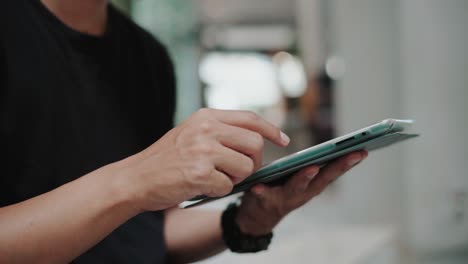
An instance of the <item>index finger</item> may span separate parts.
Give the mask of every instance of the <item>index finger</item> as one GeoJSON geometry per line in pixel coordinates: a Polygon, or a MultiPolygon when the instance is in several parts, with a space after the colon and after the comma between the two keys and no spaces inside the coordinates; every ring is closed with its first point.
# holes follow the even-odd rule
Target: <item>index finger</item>
{"type": "Polygon", "coordinates": [[[258,133],[263,136],[263,137],[280,146],[285,146],[289,144],[290,138],[283,132],[277,127],[263,118],[253,112],[247,111],[223,110],[214,110],[213,113],[215,118],[221,122],[230,125],[244,128],[258,133]]]}

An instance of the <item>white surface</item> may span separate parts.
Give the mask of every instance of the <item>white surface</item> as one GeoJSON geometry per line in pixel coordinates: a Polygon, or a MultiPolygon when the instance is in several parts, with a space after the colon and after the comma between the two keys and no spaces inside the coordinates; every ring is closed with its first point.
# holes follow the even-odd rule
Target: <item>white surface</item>
{"type": "Polygon", "coordinates": [[[393,230],[383,227],[337,226],[322,227],[318,228],[311,227],[301,230],[297,226],[307,227],[306,223],[298,224],[293,229],[292,226],[281,228],[275,236],[273,244],[268,251],[256,254],[237,254],[226,252],[218,256],[206,261],[200,262],[205,264],[218,263],[228,264],[233,263],[268,263],[272,264],[297,263],[317,263],[340,264],[365,264],[369,263],[380,264],[392,264],[397,263],[397,255],[396,248],[393,238],[393,230]]]}

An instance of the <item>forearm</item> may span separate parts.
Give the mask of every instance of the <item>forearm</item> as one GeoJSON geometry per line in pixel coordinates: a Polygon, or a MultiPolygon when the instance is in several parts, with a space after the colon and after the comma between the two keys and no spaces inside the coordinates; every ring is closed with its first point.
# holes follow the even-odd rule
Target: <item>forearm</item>
{"type": "Polygon", "coordinates": [[[166,212],[165,232],[168,249],[170,263],[188,263],[205,259],[220,253],[226,249],[222,236],[221,222],[221,211],[214,211],[191,209],[187,210],[175,209],[171,209],[166,212]]]}
{"type": "Polygon", "coordinates": [[[0,208],[0,263],[68,263],[101,240],[121,224],[138,213],[132,205],[129,197],[125,197],[124,184],[116,175],[116,170],[111,165],[100,169],[47,193],[14,205],[0,208]]]}

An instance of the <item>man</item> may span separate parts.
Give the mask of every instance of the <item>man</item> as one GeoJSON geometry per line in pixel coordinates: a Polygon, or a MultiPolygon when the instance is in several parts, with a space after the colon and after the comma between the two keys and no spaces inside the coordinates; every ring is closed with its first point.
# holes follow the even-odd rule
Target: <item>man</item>
{"type": "Polygon", "coordinates": [[[354,153],[335,162],[320,171],[318,167],[309,167],[294,175],[285,185],[278,187],[256,186],[244,196],[239,207],[232,206],[223,213],[173,209],[178,203],[198,195],[220,196],[228,193],[236,183],[241,181],[262,164],[263,137],[281,146],[287,145],[290,139],[277,128],[254,114],[240,111],[200,110],[171,131],[174,102],[174,79],[172,66],[165,50],[160,44],[103,0],[5,0],[0,8],[0,136],[6,158],[1,162],[2,174],[0,181],[0,263],[185,263],[207,258],[228,248],[237,252],[253,252],[266,249],[271,239],[271,232],[282,218],[321,192],[328,184],[367,156],[365,152],[354,153]]]}

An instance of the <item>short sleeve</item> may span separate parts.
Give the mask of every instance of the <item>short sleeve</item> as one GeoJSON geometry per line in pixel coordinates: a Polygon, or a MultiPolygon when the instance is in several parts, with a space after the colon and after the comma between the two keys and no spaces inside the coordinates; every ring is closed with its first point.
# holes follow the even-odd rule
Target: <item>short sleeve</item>
{"type": "Polygon", "coordinates": [[[174,65],[170,57],[168,50],[163,46],[161,46],[162,51],[163,63],[162,68],[163,74],[167,79],[167,87],[164,92],[165,96],[164,96],[168,101],[168,107],[170,115],[170,120],[165,121],[167,122],[168,130],[172,129],[174,125],[174,117],[176,109],[176,89],[177,87],[175,70],[174,65]]]}

